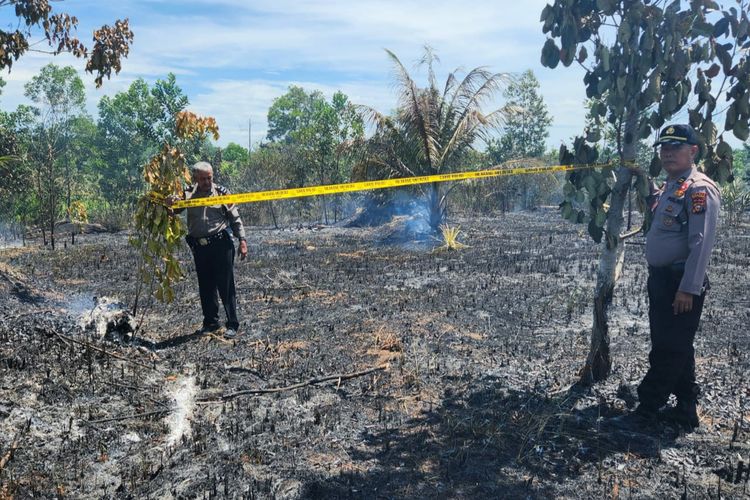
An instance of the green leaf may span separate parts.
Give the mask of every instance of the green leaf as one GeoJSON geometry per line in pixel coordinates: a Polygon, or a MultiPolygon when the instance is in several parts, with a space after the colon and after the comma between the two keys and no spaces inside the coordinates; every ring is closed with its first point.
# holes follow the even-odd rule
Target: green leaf
{"type": "Polygon", "coordinates": [[[542,50],[541,62],[543,66],[555,69],[559,63],[560,59],[560,50],[552,39],[547,39],[544,46],[542,50]]]}
{"type": "Polygon", "coordinates": [[[718,58],[721,63],[725,75],[730,75],[732,66],[732,57],[730,51],[732,48],[732,44],[716,44],[716,54],[718,58]]]}
{"type": "Polygon", "coordinates": [[[660,110],[662,115],[669,115],[676,109],[677,105],[678,97],[676,91],[673,89],[669,89],[663,99],[661,103],[660,110]]]}
{"type": "MultiPolygon", "coordinates": [[[[662,164],[659,155],[654,155],[651,160],[649,167],[649,174],[652,178],[656,178],[660,173],[662,168],[662,164]]],[[[646,193],[647,196],[650,193],[646,193]]]]}
{"type": "Polygon", "coordinates": [[[561,45],[563,50],[570,51],[574,52],[577,40],[577,30],[575,25],[573,22],[569,22],[565,21],[562,27],[561,34],[561,45]]]}
{"type": "Polygon", "coordinates": [[[713,28],[712,35],[715,39],[727,34],[729,27],[729,19],[725,17],[715,23],[713,28]]]}
{"type": "Polygon", "coordinates": [[[734,126],[737,121],[737,114],[736,103],[732,103],[727,110],[725,119],[724,130],[733,130],[734,126]]]}
{"type": "Polygon", "coordinates": [[[572,205],[569,202],[565,201],[560,204],[561,212],[561,214],[564,219],[569,219],[573,211],[572,205]]]}
{"type": "Polygon", "coordinates": [[[609,16],[615,13],[617,6],[618,1],[614,0],[597,0],[596,3],[597,8],[602,11],[605,15],[609,16]]]}
{"type": "Polygon", "coordinates": [[[594,219],[595,224],[599,227],[603,227],[606,221],[607,217],[607,213],[604,209],[603,207],[599,207],[596,212],[594,219]]]}
{"type": "Polygon", "coordinates": [[[593,129],[588,131],[587,130],[587,134],[586,138],[587,142],[595,143],[601,140],[601,131],[598,129],[593,129]]]}
{"type": "Polygon", "coordinates": [[[712,78],[716,77],[719,73],[721,69],[721,68],[718,64],[714,63],[711,67],[704,71],[704,73],[707,77],[712,78]]]}
{"type": "Polygon", "coordinates": [[[642,198],[646,198],[650,193],[650,185],[647,177],[641,174],[637,179],[636,184],[636,188],[638,193],[642,198]]]}
{"type": "Polygon", "coordinates": [[[586,189],[591,197],[595,196],[598,191],[598,184],[595,178],[591,175],[587,175],[583,180],[583,185],[586,189]]]}
{"type": "Polygon", "coordinates": [[[572,44],[567,46],[562,46],[560,52],[560,60],[565,67],[569,66],[575,61],[576,57],[576,44],[572,44]]]}
{"type": "Polygon", "coordinates": [[[609,48],[605,46],[601,46],[600,51],[600,55],[599,55],[601,62],[601,67],[604,72],[608,72],[610,69],[610,55],[609,48]]]}
{"type": "Polygon", "coordinates": [[[692,32],[694,36],[702,37],[707,38],[712,36],[714,31],[714,25],[711,24],[704,21],[697,21],[692,28],[692,32]]]}
{"type": "Polygon", "coordinates": [[[603,235],[603,231],[602,227],[596,225],[595,221],[591,220],[588,225],[588,232],[591,237],[596,243],[600,243],[603,235]]]}
{"type": "Polygon", "coordinates": [[[736,137],[742,141],[747,141],[750,136],[750,127],[747,121],[743,120],[738,120],[734,125],[733,129],[733,133],[736,137]]]}
{"type": "Polygon", "coordinates": [[[577,60],[579,63],[583,63],[587,58],[588,54],[587,50],[585,46],[581,46],[578,56],[577,60]]]}
{"type": "Polygon", "coordinates": [[[732,147],[728,143],[723,140],[720,140],[716,147],[716,152],[717,156],[724,158],[724,157],[731,158],[733,154],[732,147]]]}
{"type": "Polygon", "coordinates": [[[747,88],[744,88],[741,96],[736,99],[736,105],[738,114],[748,116],[746,115],[750,115],[750,93],[747,88]]]}

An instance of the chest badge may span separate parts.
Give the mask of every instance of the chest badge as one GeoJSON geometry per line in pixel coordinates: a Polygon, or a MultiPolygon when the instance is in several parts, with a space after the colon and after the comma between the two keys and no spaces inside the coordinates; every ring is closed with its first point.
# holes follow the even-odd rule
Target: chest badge
{"type": "Polygon", "coordinates": [[[671,227],[674,223],[675,219],[673,217],[669,216],[665,216],[663,219],[663,225],[666,227],[671,227]]]}
{"type": "Polygon", "coordinates": [[[667,205],[665,209],[665,211],[671,213],[673,210],[673,206],[671,205],[667,205]]]}
{"type": "Polygon", "coordinates": [[[691,183],[690,181],[686,180],[684,179],[686,178],[680,178],[678,181],[680,184],[679,188],[674,192],[674,196],[679,199],[682,199],[684,196],[691,183]]]}

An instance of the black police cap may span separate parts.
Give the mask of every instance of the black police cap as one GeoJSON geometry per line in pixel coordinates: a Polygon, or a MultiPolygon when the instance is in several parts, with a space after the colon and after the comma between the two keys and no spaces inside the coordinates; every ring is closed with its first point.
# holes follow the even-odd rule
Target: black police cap
{"type": "Polygon", "coordinates": [[[688,144],[700,146],[701,143],[697,133],[690,125],[682,124],[674,124],[666,127],[662,130],[654,146],[665,144],[688,144]]]}

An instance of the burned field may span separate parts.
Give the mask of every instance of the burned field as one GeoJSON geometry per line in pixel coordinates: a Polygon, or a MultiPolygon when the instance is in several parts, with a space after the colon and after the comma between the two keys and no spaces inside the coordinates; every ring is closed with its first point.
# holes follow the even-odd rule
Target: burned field
{"type": "Polygon", "coordinates": [[[741,498],[749,494],[750,440],[750,308],[748,302],[750,243],[748,226],[723,230],[709,270],[713,284],[696,341],[698,375],[703,384],[700,430],[686,435],[668,430],[641,435],[610,428],[605,423],[632,404],[632,389],[646,370],[648,335],[643,248],[637,239],[629,247],[610,325],[615,369],[609,380],[586,391],[569,391],[587,351],[598,246],[553,211],[458,219],[467,248],[457,251],[430,251],[440,243],[384,244],[390,229],[312,228],[277,231],[250,229],[250,259],[236,267],[242,327],[236,340],[194,335],[202,317],[188,250],[182,254],[187,273],[173,305],[141,304],[136,335],[105,333],[106,323],[96,321],[102,309],[118,310],[117,300],[131,305],[136,292],[135,256],[124,235],[90,235],[65,249],[9,248],[0,253],[0,497],[161,498],[603,498],[632,497],[741,498]]]}

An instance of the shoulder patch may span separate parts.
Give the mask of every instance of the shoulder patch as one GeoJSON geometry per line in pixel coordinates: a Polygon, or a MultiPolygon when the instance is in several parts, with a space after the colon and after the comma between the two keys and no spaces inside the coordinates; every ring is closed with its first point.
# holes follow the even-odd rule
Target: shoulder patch
{"type": "Polygon", "coordinates": [[[691,193],[692,214],[699,214],[705,212],[706,207],[707,195],[706,191],[702,190],[696,190],[691,193]]]}
{"type": "Polygon", "coordinates": [[[217,192],[221,195],[225,195],[229,194],[229,190],[223,186],[217,185],[216,188],[217,192]]]}

